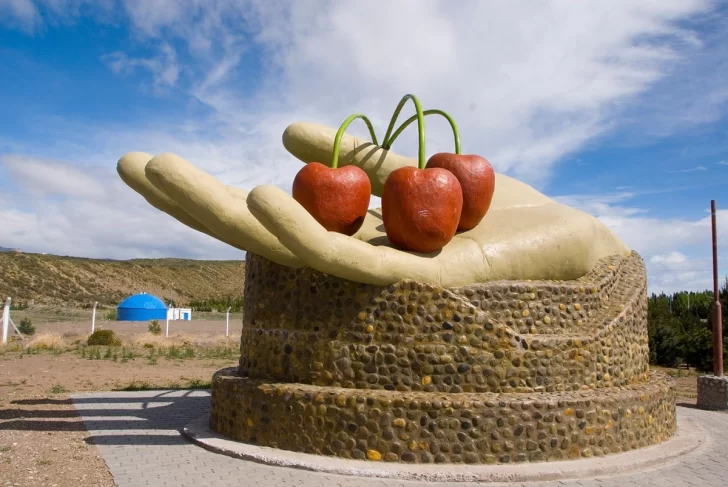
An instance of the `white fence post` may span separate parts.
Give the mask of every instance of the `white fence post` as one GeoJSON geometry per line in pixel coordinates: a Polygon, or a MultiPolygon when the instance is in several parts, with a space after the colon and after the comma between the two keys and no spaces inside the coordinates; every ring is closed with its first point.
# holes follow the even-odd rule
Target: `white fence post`
{"type": "Polygon", "coordinates": [[[227,310],[226,317],[226,335],[224,336],[228,337],[229,335],[229,316],[231,307],[230,306],[227,310]]]}
{"type": "Polygon", "coordinates": [[[91,333],[93,334],[95,330],[95,322],[96,314],[97,302],[94,302],[94,304],[92,314],[92,320],[91,333]]]}
{"type": "Polygon", "coordinates": [[[3,345],[7,344],[8,332],[9,323],[10,319],[10,310],[11,298],[7,297],[3,308],[2,325],[2,343],[3,345]]]}
{"type": "Polygon", "coordinates": [[[165,334],[165,338],[168,338],[169,330],[169,316],[168,313],[166,319],[165,334]]]}

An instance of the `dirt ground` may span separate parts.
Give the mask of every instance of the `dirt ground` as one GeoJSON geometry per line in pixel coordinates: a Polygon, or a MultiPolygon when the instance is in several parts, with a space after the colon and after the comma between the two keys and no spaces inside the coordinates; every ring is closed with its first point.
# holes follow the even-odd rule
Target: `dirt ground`
{"type": "MultiPolygon", "coordinates": [[[[236,364],[237,350],[228,350],[231,355],[224,358],[195,358],[175,359],[161,355],[154,359],[147,357],[148,350],[142,348],[136,357],[124,360],[94,359],[82,356],[78,348],[63,352],[43,351],[30,354],[17,347],[0,348],[0,486],[55,486],[60,487],[113,486],[113,481],[104,462],[93,445],[88,443],[88,435],[69,398],[69,392],[116,390],[133,387],[156,388],[205,387],[215,370],[236,364]]],[[[225,332],[224,316],[222,321],[218,319],[186,322],[170,322],[170,334],[183,335],[186,340],[209,340],[225,332]]],[[[90,321],[84,318],[80,320],[39,322],[34,319],[38,335],[50,332],[64,336],[68,343],[84,340],[90,331],[90,321]]],[[[694,405],[696,401],[696,373],[692,371],[661,369],[673,376],[677,383],[679,405],[694,405]]],[[[125,342],[147,331],[148,323],[101,321],[96,326],[114,330],[125,342]]],[[[230,341],[237,342],[241,329],[240,318],[230,321],[230,341]]]]}
{"type": "MultiPolygon", "coordinates": [[[[42,351],[29,354],[19,346],[0,348],[0,486],[55,486],[60,487],[113,486],[113,481],[95,446],[87,442],[89,437],[69,398],[69,393],[84,391],[102,391],[134,387],[151,388],[205,387],[215,370],[236,364],[236,358],[195,358],[173,359],[162,356],[149,360],[146,349],[139,350],[139,356],[115,361],[82,357],[78,350],[59,351],[42,351]]],[[[170,322],[171,334],[184,333],[186,340],[191,336],[205,340],[225,332],[225,321],[170,322]]],[[[90,323],[81,322],[36,323],[37,335],[50,332],[64,335],[69,341],[83,339],[90,329],[90,323]]],[[[125,340],[146,331],[148,323],[96,322],[103,328],[111,328],[125,340]]],[[[231,320],[231,340],[237,342],[241,326],[238,319],[234,325],[231,320]]]]}

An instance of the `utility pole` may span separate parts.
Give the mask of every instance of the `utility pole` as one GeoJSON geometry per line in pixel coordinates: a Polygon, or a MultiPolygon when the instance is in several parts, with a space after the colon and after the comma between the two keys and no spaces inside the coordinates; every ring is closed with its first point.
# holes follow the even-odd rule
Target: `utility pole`
{"type": "Polygon", "coordinates": [[[712,320],[713,322],[713,343],[714,365],[714,375],[718,377],[723,377],[723,349],[722,316],[722,311],[720,299],[718,279],[718,261],[717,242],[716,219],[716,204],[715,200],[711,200],[712,247],[713,263],[713,278],[714,296],[712,320]]]}

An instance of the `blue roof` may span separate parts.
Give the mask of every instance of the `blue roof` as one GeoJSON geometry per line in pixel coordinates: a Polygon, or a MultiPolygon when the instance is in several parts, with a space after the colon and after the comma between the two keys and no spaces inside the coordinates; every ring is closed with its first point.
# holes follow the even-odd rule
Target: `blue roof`
{"type": "Polygon", "coordinates": [[[141,293],[130,296],[119,304],[118,308],[144,309],[157,310],[166,310],[167,307],[162,300],[153,295],[145,293],[141,293]]]}

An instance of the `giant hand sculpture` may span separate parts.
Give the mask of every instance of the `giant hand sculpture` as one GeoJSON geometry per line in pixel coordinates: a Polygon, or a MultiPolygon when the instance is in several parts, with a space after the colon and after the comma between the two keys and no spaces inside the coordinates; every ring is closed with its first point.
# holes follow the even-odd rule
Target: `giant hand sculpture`
{"type": "MultiPolygon", "coordinates": [[[[586,274],[598,260],[608,256],[629,254],[629,249],[607,228],[593,216],[554,201],[525,184],[502,174],[496,174],[495,193],[489,211],[476,228],[456,235],[442,250],[429,254],[420,254],[398,250],[391,245],[385,234],[380,210],[370,210],[360,230],[351,237],[327,231],[289,194],[272,185],[258,186],[250,192],[223,184],[210,175],[174,154],[167,153],[156,156],[132,151],[119,160],[117,170],[122,179],[155,207],[188,226],[242,250],[258,254],[280,264],[292,267],[309,266],[319,271],[357,282],[385,285],[407,278],[448,287],[495,280],[571,280],[586,274]]],[[[343,135],[339,165],[356,164],[371,178],[372,194],[380,196],[388,174],[401,166],[418,164],[416,160],[396,154],[354,136],[343,135]]],[[[283,133],[283,144],[290,153],[305,163],[330,161],[337,129],[310,123],[293,123],[283,133]]]]}

